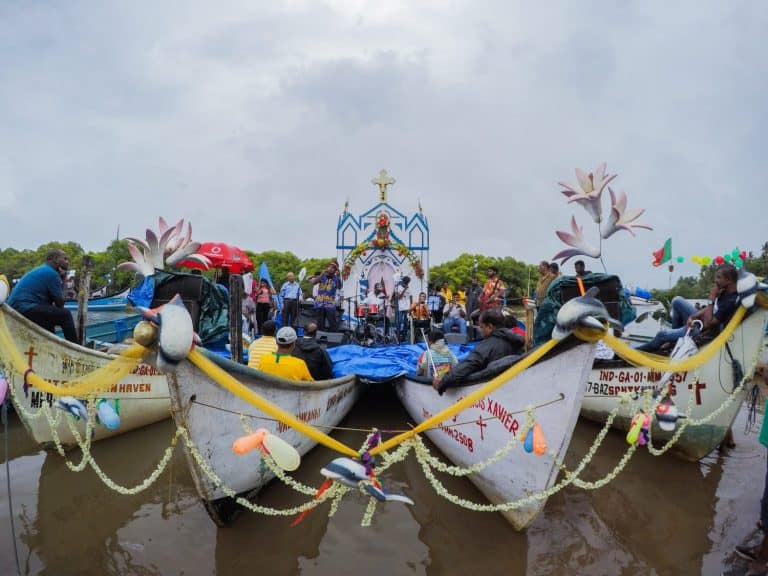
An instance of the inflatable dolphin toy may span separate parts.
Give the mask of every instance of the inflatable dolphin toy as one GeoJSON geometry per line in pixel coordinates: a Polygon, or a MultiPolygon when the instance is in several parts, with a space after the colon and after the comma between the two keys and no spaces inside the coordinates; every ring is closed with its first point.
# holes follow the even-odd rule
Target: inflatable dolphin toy
{"type": "Polygon", "coordinates": [[[88,415],[86,406],[79,400],[71,396],[63,396],[58,399],[55,407],[71,414],[77,419],[87,420],[88,415]]]}
{"type": "Polygon", "coordinates": [[[737,279],[737,291],[742,306],[749,310],[755,303],[756,297],[758,290],[768,290],[768,285],[758,281],[755,275],[747,271],[743,267],[739,269],[737,279]]]}
{"type": "MultiPolygon", "coordinates": [[[[344,457],[334,459],[320,471],[322,475],[329,479],[337,481],[349,487],[357,487],[361,481],[370,480],[365,468],[362,464],[350,458],[344,457]]],[[[403,502],[414,506],[414,501],[403,495],[388,493],[381,488],[370,484],[366,484],[365,489],[369,494],[380,502],[395,501],[403,502]]]]}
{"type": "Polygon", "coordinates": [[[183,303],[178,293],[167,304],[155,309],[143,309],[143,317],[157,325],[159,330],[158,343],[158,354],[157,365],[159,369],[173,370],[188,354],[194,343],[199,343],[199,339],[195,333],[193,327],[192,318],[183,303]]]}
{"type": "Polygon", "coordinates": [[[603,303],[595,297],[599,291],[597,287],[592,287],[582,296],[569,300],[559,309],[556,319],[556,324],[552,332],[552,338],[556,340],[562,340],[572,333],[575,328],[580,325],[604,331],[606,322],[619,329],[623,329],[622,324],[611,318],[603,303]]]}

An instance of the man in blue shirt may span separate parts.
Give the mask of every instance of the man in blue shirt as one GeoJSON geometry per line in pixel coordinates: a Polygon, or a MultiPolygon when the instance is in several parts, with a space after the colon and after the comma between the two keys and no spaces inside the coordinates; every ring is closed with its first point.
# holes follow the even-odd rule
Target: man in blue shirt
{"type": "Polygon", "coordinates": [[[302,292],[299,283],[295,281],[295,277],[293,272],[287,272],[287,280],[282,286],[279,293],[282,304],[282,326],[290,326],[295,329],[298,324],[298,319],[299,303],[302,299],[302,292]]]}
{"type": "Polygon", "coordinates": [[[70,312],[64,308],[63,285],[62,278],[68,269],[69,261],[65,251],[53,249],[46,254],[46,263],[30,271],[21,278],[12,292],[7,302],[14,309],[33,322],[54,333],[56,326],[60,326],[66,339],[71,342],[77,343],[78,339],[72,316],[70,312]]]}

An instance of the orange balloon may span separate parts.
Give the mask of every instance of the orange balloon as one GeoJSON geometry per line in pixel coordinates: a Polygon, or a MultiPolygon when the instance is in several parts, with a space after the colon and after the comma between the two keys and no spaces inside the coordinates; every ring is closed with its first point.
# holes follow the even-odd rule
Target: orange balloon
{"type": "Polygon", "coordinates": [[[247,453],[254,449],[262,446],[264,438],[268,432],[266,429],[262,428],[255,432],[246,436],[239,437],[233,442],[232,449],[236,454],[242,455],[247,453]]]}
{"type": "Polygon", "coordinates": [[[547,449],[547,444],[545,438],[541,429],[537,422],[533,427],[533,437],[534,453],[539,456],[545,454],[547,449]]]}

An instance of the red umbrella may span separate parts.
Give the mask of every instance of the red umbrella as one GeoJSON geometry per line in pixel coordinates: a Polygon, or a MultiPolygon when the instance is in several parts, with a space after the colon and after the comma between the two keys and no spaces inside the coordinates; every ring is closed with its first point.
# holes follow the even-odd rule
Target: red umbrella
{"type": "MultiPolygon", "coordinates": [[[[206,242],[202,243],[196,254],[204,256],[211,261],[211,267],[216,268],[227,268],[233,273],[238,274],[254,270],[254,264],[247,255],[238,247],[219,242],[206,242]]],[[[199,263],[193,260],[184,260],[177,265],[180,266],[203,269],[204,267],[199,263]]]]}

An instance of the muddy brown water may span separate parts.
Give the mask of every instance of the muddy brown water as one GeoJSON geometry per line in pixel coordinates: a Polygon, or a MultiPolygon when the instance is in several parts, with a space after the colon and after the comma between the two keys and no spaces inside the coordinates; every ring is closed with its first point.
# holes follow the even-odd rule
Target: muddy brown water
{"type": "MultiPolygon", "coordinates": [[[[327,506],[311,512],[295,529],[290,527],[291,519],[266,517],[246,511],[229,528],[216,528],[199,502],[180,447],[170,466],[149,489],[133,497],[111,492],[90,469],[81,473],[70,472],[59,455],[41,452],[30,440],[16,416],[10,415],[8,435],[9,459],[5,455],[5,434],[0,443],[0,575],[16,574],[6,481],[6,460],[10,470],[16,541],[22,574],[206,575],[275,574],[337,575],[594,574],[717,574],[739,564],[730,552],[735,544],[758,536],[755,528],[766,470],[766,450],[757,441],[756,434],[744,435],[745,411],[735,425],[737,447],[725,454],[714,453],[698,463],[685,463],[671,456],[657,457],[640,450],[612,484],[593,492],[568,487],[549,499],[544,511],[524,534],[515,532],[499,514],[473,512],[459,508],[436,495],[413,457],[387,471],[382,479],[389,490],[405,493],[415,500],[413,508],[397,502],[379,505],[370,528],[359,526],[367,501],[355,495],[346,497],[335,517],[327,517],[327,506]]],[[[108,475],[124,485],[136,485],[152,471],[175,430],[170,420],[95,445],[92,454],[108,475]]],[[[371,389],[343,424],[350,427],[402,428],[408,418],[390,388],[371,389]]],[[[595,480],[614,468],[627,446],[620,433],[610,433],[584,477],[595,480]]],[[[308,485],[320,486],[319,469],[336,454],[318,447],[305,457],[296,477],[308,485]]],[[[304,498],[274,481],[260,493],[259,503],[278,508],[294,505],[304,498]]],[[[567,458],[572,467],[587,450],[600,427],[580,420],[567,458]]],[[[445,483],[453,493],[482,503],[484,499],[467,480],[450,478],[445,483]]],[[[362,432],[338,431],[335,435],[352,446],[361,444],[362,432]]],[[[68,456],[78,462],[77,452],[68,456]]]]}

